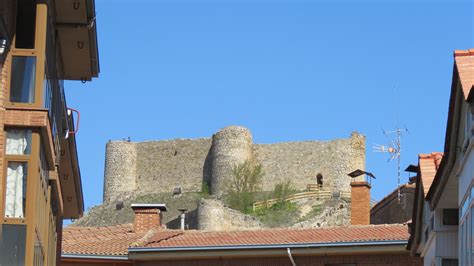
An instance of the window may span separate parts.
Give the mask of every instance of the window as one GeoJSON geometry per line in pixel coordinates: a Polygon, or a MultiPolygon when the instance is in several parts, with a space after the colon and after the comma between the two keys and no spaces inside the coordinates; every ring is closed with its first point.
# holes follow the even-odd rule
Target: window
{"type": "Polygon", "coordinates": [[[444,266],[458,266],[458,260],[456,259],[444,259],[443,257],[441,265],[444,266]]]}
{"type": "Polygon", "coordinates": [[[4,214],[6,218],[24,218],[26,213],[26,195],[27,173],[27,163],[17,162],[8,162],[7,167],[6,187],[5,208],[5,214],[4,214]]]}
{"type": "Polygon", "coordinates": [[[23,266],[25,258],[26,226],[24,225],[0,224],[0,265],[23,266]]]}
{"type": "Polygon", "coordinates": [[[461,212],[459,225],[459,255],[460,265],[474,265],[474,203],[474,199],[473,195],[474,190],[474,186],[471,186],[467,191],[467,195],[465,196],[465,200],[462,202],[460,210],[461,212]]]}
{"type": "Polygon", "coordinates": [[[47,201],[48,195],[49,175],[49,168],[44,149],[43,145],[40,145],[40,149],[39,168],[41,185],[42,187],[44,196],[47,201]]]}
{"type": "Polygon", "coordinates": [[[36,0],[18,0],[17,5],[17,15],[15,41],[15,47],[22,49],[35,49],[35,41],[36,19],[36,0]]]}
{"type": "Polygon", "coordinates": [[[35,89],[36,67],[36,57],[32,56],[13,56],[12,59],[11,77],[10,88],[10,102],[25,103],[35,103],[35,89]]]}
{"type": "Polygon", "coordinates": [[[442,224],[445,225],[451,226],[455,226],[459,224],[458,217],[459,217],[459,213],[458,209],[443,209],[442,216],[442,224]]]}
{"type": "Polygon", "coordinates": [[[32,147],[32,130],[24,129],[6,129],[6,142],[5,149],[7,170],[6,173],[4,211],[4,218],[17,218],[22,219],[26,217],[26,206],[28,171],[28,165],[32,147]]]}
{"type": "Polygon", "coordinates": [[[6,155],[29,155],[31,152],[31,148],[32,130],[18,129],[7,129],[6,151],[6,155]]]}
{"type": "Polygon", "coordinates": [[[17,13],[16,30],[11,51],[9,54],[8,67],[9,76],[8,83],[8,103],[11,105],[32,107],[30,106],[42,107],[42,87],[44,72],[44,57],[45,47],[45,41],[36,42],[35,39],[42,40],[46,32],[47,12],[47,8],[46,4],[41,3],[36,0],[16,0],[17,13]],[[37,38],[40,33],[41,38],[37,38]]]}
{"type": "Polygon", "coordinates": [[[472,104],[471,106],[467,106],[466,111],[465,120],[466,118],[465,125],[465,131],[464,133],[466,138],[469,140],[471,136],[471,130],[473,126],[474,121],[474,117],[471,112],[472,104]]]}

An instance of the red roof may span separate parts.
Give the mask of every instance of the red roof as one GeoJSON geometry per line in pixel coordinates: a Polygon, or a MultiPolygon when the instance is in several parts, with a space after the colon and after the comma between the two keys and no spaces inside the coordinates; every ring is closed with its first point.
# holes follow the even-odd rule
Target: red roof
{"type": "Polygon", "coordinates": [[[211,246],[260,245],[321,243],[365,242],[374,241],[401,240],[407,240],[409,236],[406,225],[394,224],[396,225],[381,225],[351,226],[309,229],[272,229],[248,231],[221,231],[217,232],[195,231],[185,231],[174,237],[163,240],[159,233],[150,239],[148,243],[142,247],[207,247],[211,246]]]}
{"type": "Polygon", "coordinates": [[[443,153],[439,152],[433,152],[429,154],[419,154],[419,163],[421,182],[423,186],[424,195],[426,196],[432,184],[443,157],[443,153]]]}
{"type": "Polygon", "coordinates": [[[203,231],[189,230],[185,231],[173,230],[150,231],[146,234],[139,235],[133,232],[131,225],[124,225],[105,227],[68,227],[64,229],[63,238],[63,254],[111,255],[127,255],[128,247],[141,248],[163,248],[204,247],[246,246],[265,245],[292,244],[346,243],[382,241],[407,241],[409,236],[406,225],[398,224],[391,225],[374,225],[337,227],[310,229],[271,229],[247,231],[203,231]]]}
{"type": "Polygon", "coordinates": [[[467,50],[459,50],[455,51],[454,55],[455,59],[455,65],[458,72],[461,84],[465,99],[468,100],[474,93],[474,49],[467,50]]]}
{"type": "Polygon", "coordinates": [[[128,246],[133,242],[137,241],[145,235],[133,232],[133,224],[126,224],[121,225],[102,227],[79,227],[71,226],[67,227],[63,230],[62,241],[62,253],[73,254],[102,255],[128,255],[128,246]]]}

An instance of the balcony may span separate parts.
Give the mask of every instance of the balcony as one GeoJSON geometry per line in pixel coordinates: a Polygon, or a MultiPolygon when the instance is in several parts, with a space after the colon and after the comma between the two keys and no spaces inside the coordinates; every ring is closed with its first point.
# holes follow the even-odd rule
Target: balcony
{"type": "Polygon", "coordinates": [[[83,212],[83,202],[82,189],[75,134],[75,124],[73,115],[68,111],[64,91],[64,82],[61,80],[45,79],[44,96],[44,106],[48,111],[49,122],[51,129],[51,134],[55,157],[55,164],[58,168],[58,180],[62,196],[62,201],[64,205],[64,218],[78,218],[82,216],[83,212]]]}

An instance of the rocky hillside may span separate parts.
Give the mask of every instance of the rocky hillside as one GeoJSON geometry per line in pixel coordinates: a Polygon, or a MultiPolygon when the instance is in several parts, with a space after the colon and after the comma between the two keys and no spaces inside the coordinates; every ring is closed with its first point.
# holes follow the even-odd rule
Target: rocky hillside
{"type": "Polygon", "coordinates": [[[185,193],[179,196],[174,197],[168,193],[158,193],[156,194],[143,194],[130,197],[120,202],[114,202],[93,207],[80,219],[75,221],[72,225],[83,226],[104,226],[128,223],[133,223],[134,215],[130,205],[133,203],[166,203],[168,211],[163,213],[163,222],[170,228],[179,228],[179,209],[183,208],[189,210],[188,217],[190,222],[189,227],[192,228],[196,228],[197,226],[194,221],[196,220],[196,209],[200,199],[204,196],[199,193],[185,193]]]}
{"type": "Polygon", "coordinates": [[[127,223],[132,223],[134,218],[133,212],[130,206],[133,203],[166,203],[168,211],[163,213],[163,222],[168,228],[175,229],[180,227],[179,209],[184,208],[188,210],[186,217],[186,225],[188,229],[219,230],[226,230],[230,228],[234,230],[243,229],[253,229],[275,227],[294,227],[305,228],[347,225],[350,221],[350,201],[342,199],[319,200],[310,198],[293,201],[280,206],[274,206],[256,211],[248,215],[229,208],[220,201],[215,199],[205,200],[209,196],[201,193],[186,193],[174,197],[169,194],[146,194],[134,196],[119,202],[114,202],[91,208],[84,217],[73,223],[78,226],[103,226],[127,223]]]}

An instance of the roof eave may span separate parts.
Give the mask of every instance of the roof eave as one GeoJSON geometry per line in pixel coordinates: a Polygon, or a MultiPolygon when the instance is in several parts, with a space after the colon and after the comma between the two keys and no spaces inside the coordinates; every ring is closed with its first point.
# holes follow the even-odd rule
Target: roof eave
{"type": "Polygon", "coordinates": [[[223,246],[185,247],[145,248],[147,247],[129,248],[129,258],[135,260],[157,260],[179,258],[179,259],[202,258],[225,257],[229,256],[236,257],[240,256],[244,257],[255,256],[272,256],[287,255],[287,249],[291,249],[291,253],[295,255],[314,255],[323,254],[327,255],[383,253],[406,253],[406,248],[407,240],[387,240],[385,241],[345,242],[341,243],[310,243],[288,244],[260,245],[245,245],[223,246]]]}
{"type": "Polygon", "coordinates": [[[61,259],[72,259],[91,260],[111,261],[116,260],[128,260],[128,256],[126,255],[113,255],[85,254],[64,253],[63,253],[61,255],[61,259]]]}
{"type": "Polygon", "coordinates": [[[454,64],[453,71],[451,90],[448,111],[448,117],[447,121],[445,138],[444,153],[443,159],[440,164],[429,190],[426,195],[426,200],[430,202],[430,208],[433,210],[437,205],[442,192],[442,188],[447,182],[448,176],[444,174],[445,170],[450,167],[455,158],[456,154],[451,154],[451,139],[453,135],[456,139],[456,134],[453,133],[454,128],[454,115],[456,114],[455,105],[456,105],[457,91],[459,79],[459,75],[456,67],[454,64]]]}
{"type": "Polygon", "coordinates": [[[59,38],[60,48],[63,60],[63,71],[61,79],[70,80],[76,80],[89,81],[93,78],[97,78],[100,71],[98,50],[96,21],[95,4],[94,0],[83,0],[78,2],[80,7],[74,10],[64,7],[65,3],[60,4],[56,10],[58,19],[56,23],[59,38]],[[78,12],[83,15],[74,14],[70,12],[78,12]]]}

